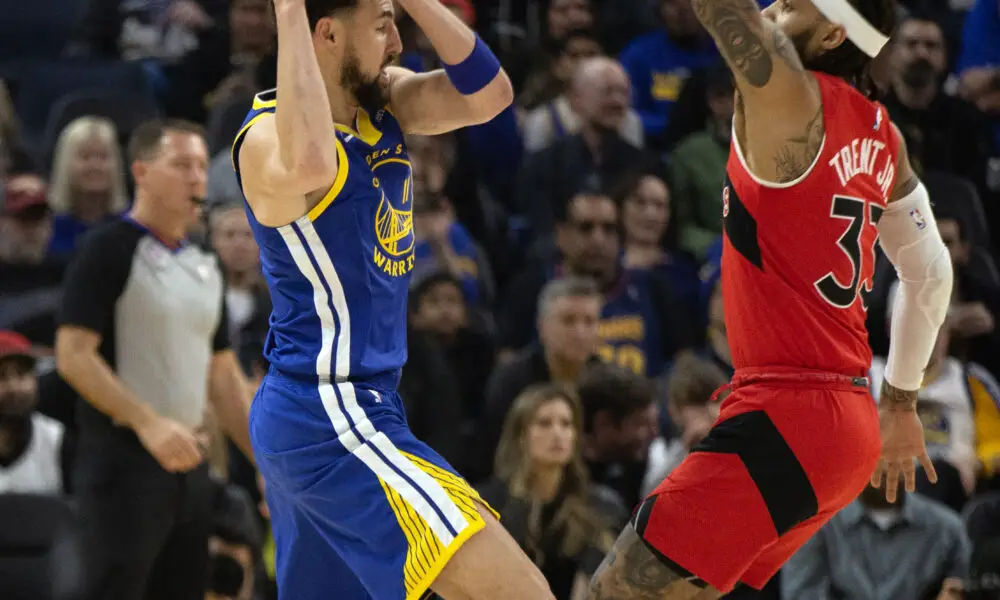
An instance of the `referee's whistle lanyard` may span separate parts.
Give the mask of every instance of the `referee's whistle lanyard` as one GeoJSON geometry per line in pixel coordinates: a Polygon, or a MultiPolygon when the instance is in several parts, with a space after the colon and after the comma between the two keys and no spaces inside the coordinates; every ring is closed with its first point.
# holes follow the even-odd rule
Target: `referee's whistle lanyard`
{"type": "Polygon", "coordinates": [[[175,252],[181,249],[187,244],[187,240],[183,239],[176,242],[170,242],[156,232],[147,225],[139,221],[133,216],[132,212],[127,212],[123,218],[158,241],[162,245],[171,251],[175,252]]]}

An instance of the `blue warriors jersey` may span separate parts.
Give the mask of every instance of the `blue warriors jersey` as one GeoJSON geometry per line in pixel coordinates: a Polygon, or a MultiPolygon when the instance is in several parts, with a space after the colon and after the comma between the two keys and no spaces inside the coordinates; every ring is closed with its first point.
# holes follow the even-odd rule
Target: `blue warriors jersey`
{"type": "Polygon", "coordinates": [[[661,333],[661,317],[655,305],[648,279],[641,274],[625,273],[615,287],[606,294],[599,327],[602,344],[598,351],[602,360],[632,370],[638,374],[652,377],[660,375],[666,360],[661,333]]]}
{"type": "MultiPolygon", "coordinates": [[[[284,373],[337,381],[365,382],[377,389],[394,390],[407,355],[405,327],[409,275],[414,265],[411,172],[401,127],[387,108],[370,113],[359,109],[354,127],[336,125],[338,173],[329,191],[309,213],[290,224],[275,229],[258,223],[247,204],[247,214],[260,249],[262,269],[271,293],[273,308],[264,354],[274,368],[284,373]]],[[[239,150],[249,128],[276,111],[276,90],[259,93],[233,144],[233,163],[240,182],[239,150]]]]}

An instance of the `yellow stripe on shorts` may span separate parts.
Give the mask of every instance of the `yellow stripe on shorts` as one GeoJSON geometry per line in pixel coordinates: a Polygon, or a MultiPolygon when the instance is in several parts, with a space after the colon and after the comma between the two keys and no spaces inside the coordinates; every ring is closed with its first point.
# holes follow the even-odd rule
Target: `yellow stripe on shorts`
{"type": "Polygon", "coordinates": [[[441,486],[445,493],[463,515],[467,523],[448,546],[444,546],[425,521],[404,499],[398,492],[380,478],[380,483],[407,542],[408,549],[403,568],[403,578],[407,600],[419,600],[424,597],[433,581],[465,541],[485,526],[485,522],[477,510],[476,503],[480,503],[499,519],[498,514],[481,499],[478,493],[461,478],[423,459],[408,453],[400,453],[441,486]]]}

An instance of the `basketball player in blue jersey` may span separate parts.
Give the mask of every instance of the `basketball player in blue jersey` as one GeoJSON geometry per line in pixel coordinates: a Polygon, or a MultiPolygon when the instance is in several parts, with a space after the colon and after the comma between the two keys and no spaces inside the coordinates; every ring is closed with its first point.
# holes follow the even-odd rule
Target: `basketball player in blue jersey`
{"type": "Polygon", "coordinates": [[[279,595],[283,600],[417,600],[432,590],[448,600],[551,600],[546,582],[470,486],[442,458],[410,433],[396,388],[404,361],[408,278],[414,264],[411,171],[403,134],[438,134],[491,119],[512,103],[512,86],[492,52],[438,0],[399,0],[449,67],[420,75],[390,65],[402,50],[392,0],[275,0],[279,47],[277,89],[258,94],[233,146],[233,158],[274,305],[264,353],[272,365],[251,408],[250,430],[259,468],[264,477],[276,545],[279,595]]]}

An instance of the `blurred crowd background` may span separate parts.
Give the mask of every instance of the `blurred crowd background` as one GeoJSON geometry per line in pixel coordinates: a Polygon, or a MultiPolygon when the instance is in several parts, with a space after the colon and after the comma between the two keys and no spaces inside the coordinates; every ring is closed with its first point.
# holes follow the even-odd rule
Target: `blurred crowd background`
{"type": "MultiPolygon", "coordinates": [[[[504,524],[544,572],[560,600],[576,598],[636,504],[706,434],[718,410],[710,397],[732,374],[718,283],[723,181],[733,115],[733,81],[687,0],[441,0],[477,30],[497,53],[516,87],[516,104],[491,122],[447,135],[409,139],[414,191],[415,263],[409,300],[409,357],[400,388],[412,430],[451,462],[502,515],[504,524]]],[[[190,238],[215,252],[225,275],[229,338],[248,377],[257,382],[269,368],[261,354],[270,304],[230,156],[230,146],[256,92],[276,86],[275,22],[270,0],[45,0],[9,3],[0,17],[0,542],[0,598],[83,598],[87,553],[73,552],[81,509],[74,504],[75,474],[89,458],[78,445],[80,396],[57,373],[52,350],[63,297],[64,275],[87,231],[127,213],[134,184],[123,146],[140,123],[161,117],[200,123],[211,157],[201,170],[208,183],[203,219],[190,238]]],[[[918,407],[941,481],[890,505],[869,489],[804,547],[762,593],[739,588],[732,598],[909,600],[1000,597],[1000,280],[995,261],[1000,223],[1000,3],[996,0],[912,0],[901,3],[898,30],[874,66],[882,101],[906,138],[911,160],[926,183],[956,272],[955,296],[928,370],[918,407]]],[[[212,478],[210,528],[205,599],[274,599],[273,550],[261,488],[252,464],[216,430],[208,457],[212,478]]],[[[880,254],[868,311],[876,399],[887,351],[895,272],[880,254]]],[[[420,72],[438,64],[421,31],[400,11],[404,66],[420,72]]],[[[134,493],[125,476],[108,495],[134,493]]],[[[116,336],[144,336],[141,324],[116,336]]]]}

